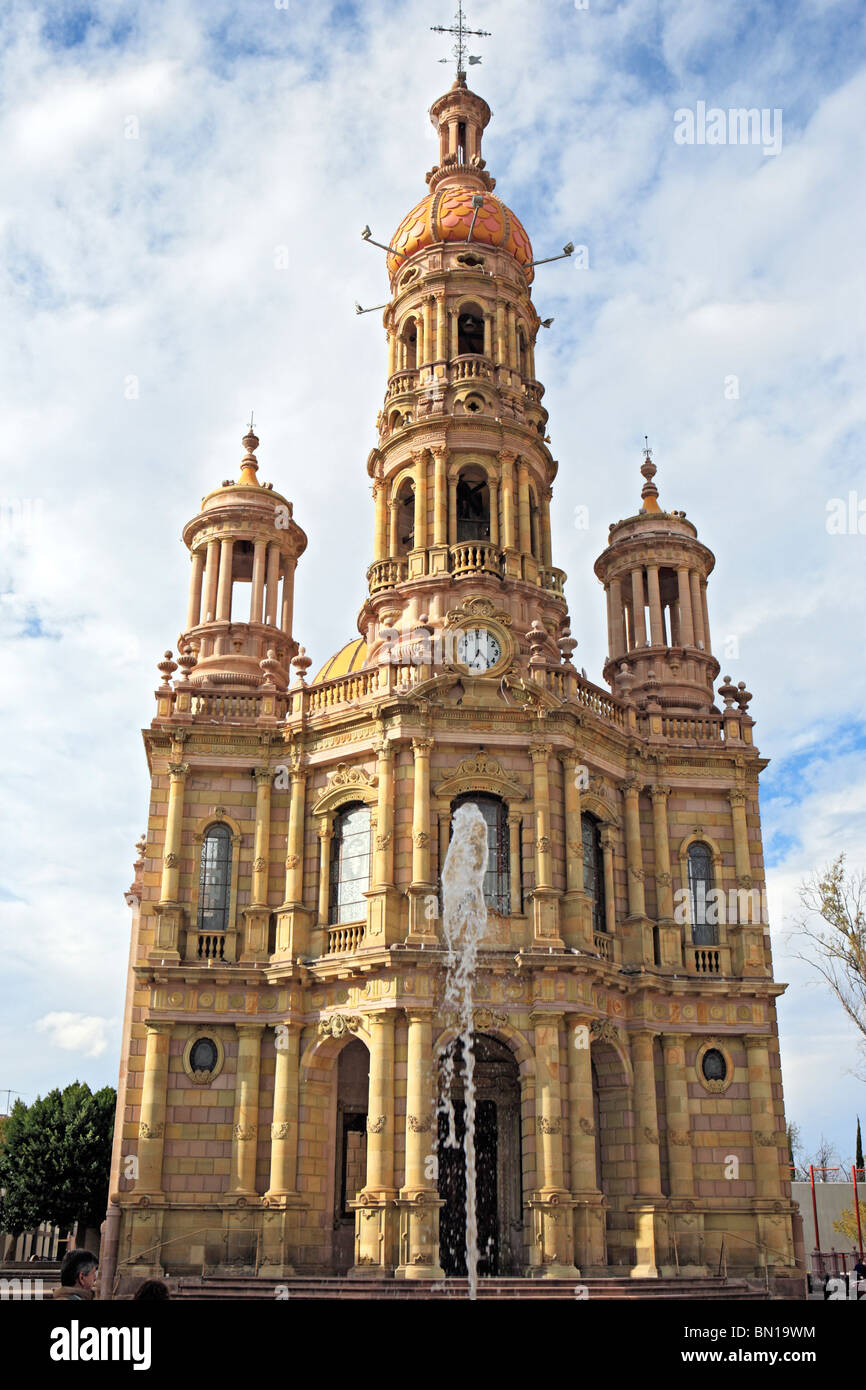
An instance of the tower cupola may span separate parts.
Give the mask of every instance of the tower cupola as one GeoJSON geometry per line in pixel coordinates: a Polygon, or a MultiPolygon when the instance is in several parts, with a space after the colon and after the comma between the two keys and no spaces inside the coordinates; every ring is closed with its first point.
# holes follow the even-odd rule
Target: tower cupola
{"type": "Polygon", "coordinates": [[[242,442],[244,447],[239,480],[226,480],[203,499],[200,512],[184,527],[183,540],[191,552],[192,568],[186,626],[178,641],[181,653],[190,647],[197,657],[189,679],[193,685],[257,687],[271,677],[281,689],[287,684],[290,663],[298,649],[292,633],[294,572],[298,558],[306,547],[306,536],[292,517],[292,504],[268,483],[259,483],[256,453],[259,441],[251,425],[242,442]]]}
{"type": "Polygon", "coordinates": [[[707,581],[716,561],[711,551],[698,540],[696,528],[683,511],[666,512],[660,507],[651,450],[646,447],[640,471],[645,479],[639,513],[611,525],[607,547],[595,563],[595,573],[606,589],[608,621],[608,655],[603,674],[615,695],[631,698],[639,707],[705,712],[713,710],[713,682],[720,669],[711,649],[706,591],[707,581]]]}

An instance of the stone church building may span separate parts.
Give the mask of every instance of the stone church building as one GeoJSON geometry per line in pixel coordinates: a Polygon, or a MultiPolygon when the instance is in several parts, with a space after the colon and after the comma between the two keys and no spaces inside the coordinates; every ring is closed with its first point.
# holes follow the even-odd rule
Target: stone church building
{"type": "MultiPolygon", "coordinates": [[[[335,1275],[437,1280],[465,1274],[464,1156],[441,1142],[440,1063],[456,1036],[444,1004],[439,882],[456,806],[471,799],[488,824],[487,923],[474,990],[480,1273],[529,1277],[667,1277],[762,1272],[789,1289],[797,1273],[775,1001],[765,902],[756,751],[747,690],[717,677],[707,598],[714,558],[683,511],[662,508],[648,449],[635,476],[611,487],[611,508],[633,512],[614,525],[594,569],[607,601],[608,653],[599,686],[576,671],[563,574],[552,556],[550,505],[558,465],[548,449],[544,388],[536,377],[533,249],[522,224],[496,193],[481,147],[491,111],[462,75],[430,108],[440,147],[423,196],[389,240],[386,390],[369,459],[371,556],[355,637],[314,676],[293,631],[293,587],[306,540],[286,497],[261,479],[251,427],[238,477],[213,488],[182,534],[190,553],[188,608],[176,658],[166,651],[145,747],[153,787],[130,893],[132,927],[115,1148],[102,1262],[110,1280],[161,1274],[335,1275]]],[[[462,1117],[460,1066],[451,1093],[462,1117]]]]}

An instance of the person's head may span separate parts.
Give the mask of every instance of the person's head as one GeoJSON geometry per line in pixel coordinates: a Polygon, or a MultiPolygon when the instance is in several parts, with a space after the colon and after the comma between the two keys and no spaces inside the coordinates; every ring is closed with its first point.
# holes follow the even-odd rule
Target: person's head
{"type": "Polygon", "coordinates": [[[170,1299],[170,1293],[167,1285],[164,1281],[157,1279],[149,1279],[142,1283],[134,1295],[134,1300],[163,1301],[170,1299]]]}
{"type": "Polygon", "coordinates": [[[61,1264],[60,1277],[61,1285],[67,1287],[78,1287],[91,1290],[95,1281],[98,1265],[96,1257],[89,1251],[82,1249],[74,1249],[67,1252],[61,1264]]]}

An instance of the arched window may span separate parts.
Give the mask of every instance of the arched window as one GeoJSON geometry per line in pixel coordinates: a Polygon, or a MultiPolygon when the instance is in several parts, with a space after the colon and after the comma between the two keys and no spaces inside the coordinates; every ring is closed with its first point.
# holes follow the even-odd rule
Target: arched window
{"type": "Polygon", "coordinates": [[[510,862],[507,806],[498,798],[490,795],[470,793],[459,797],[452,803],[452,813],[461,804],[472,803],[478,807],[487,825],[488,851],[488,865],[484,883],[484,895],[487,908],[503,916],[510,915],[510,862]]]}
{"type": "Polygon", "coordinates": [[[482,310],[473,305],[467,305],[458,317],[458,355],[483,355],[484,349],[484,322],[482,310]]]}
{"type": "Polygon", "coordinates": [[[486,474],[480,468],[470,467],[460,473],[457,484],[456,495],[457,542],[488,540],[490,535],[490,494],[486,474]]]}
{"type": "Polygon", "coordinates": [[[406,555],[414,546],[415,508],[415,499],[414,488],[410,479],[406,479],[401,485],[395,504],[397,509],[397,555],[406,555]]]}
{"type": "Polygon", "coordinates": [[[402,361],[401,365],[404,370],[415,370],[417,363],[417,326],[414,318],[410,318],[406,323],[402,331],[401,338],[402,347],[401,349],[402,361]]]}
{"type": "Polygon", "coordinates": [[[713,887],[712,853],[709,847],[701,842],[695,842],[688,847],[688,874],[693,935],[693,942],[697,945],[717,945],[716,925],[708,920],[708,894],[713,887]]]}
{"type": "Polygon", "coordinates": [[[720,1082],[725,1080],[727,1076],[727,1064],[724,1056],[718,1049],[710,1048],[704,1053],[701,1065],[703,1075],[706,1080],[720,1082]]]}
{"type": "Polygon", "coordinates": [[[603,857],[601,844],[600,823],[590,812],[584,812],[581,817],[584,875],[584,887],[592,901],[592,923],[594,932],[605,932],[606,926],[603,857]]]}
{"type": "Polygon", "coordinates": [[[231,891],[232,837],[229,827],[223,823],[209,826],[204,835],[201,852],[198,915],[198,929],[200,933],[219,933],[227,931],[231,891]]]}
{"type": "Polygon", "coordinates": [[[330,924],[356,922],[364,918],[366,911],[365,891],[369,888],[370,875],[371,828],[370,809],[366,804],[354,803],[343,808],[336,814],[331,846],[329,920],[330,924]]]}

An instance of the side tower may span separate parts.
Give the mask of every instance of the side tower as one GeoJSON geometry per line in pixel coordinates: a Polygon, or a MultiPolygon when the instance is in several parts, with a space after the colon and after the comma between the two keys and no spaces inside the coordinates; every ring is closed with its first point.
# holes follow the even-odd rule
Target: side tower
{"type": "Polygon", "coordinates": [[[177,663],[166,654],[153,725],[144,733],[154,790],[132,889],[133,931],[105,1267],[129,1281],[148,1272],[289,1279],[293,1273],[436,1280],[464,1273],[463,1152],[447,1148],[436,1096],[448,1084],[459,1115],[463,1083],[439,1065],[455,1041],[455,1021],[444,1012],[439,883],[456,807],[472,800],[488,824],[487,925],[474,986],[481,1274],[554,1279],[616,1275],[705,1279],[725,1250],[729,1272],[768,1269],[780,1289],[796,1274],[775,1001],[764,901],[756,752],[746,690],[724,683],[718,712],[704,586],[714,560],[682,513],[660,511],[648,459],[642,512],[616,525],[595,570],[608,592],[610,692],[578,675],[563,586],[551,549],[549,507],[557,466],[546,446],[543,389],[536,377],[532,249],[519,221],[496,195],[480,149],[490,110],[460,76],[431,109],[441,148],[425,197],[402,222],[388,249],[387,374],[376,447],[370,452],[372,557],[355,637],[308,682],[309,659],[292,637],[292,575],[305,541],[284,498],[257,483],[252,433],[239,480],[210,493],[184,535],[194,555],[190,605],[177,663]]]}

